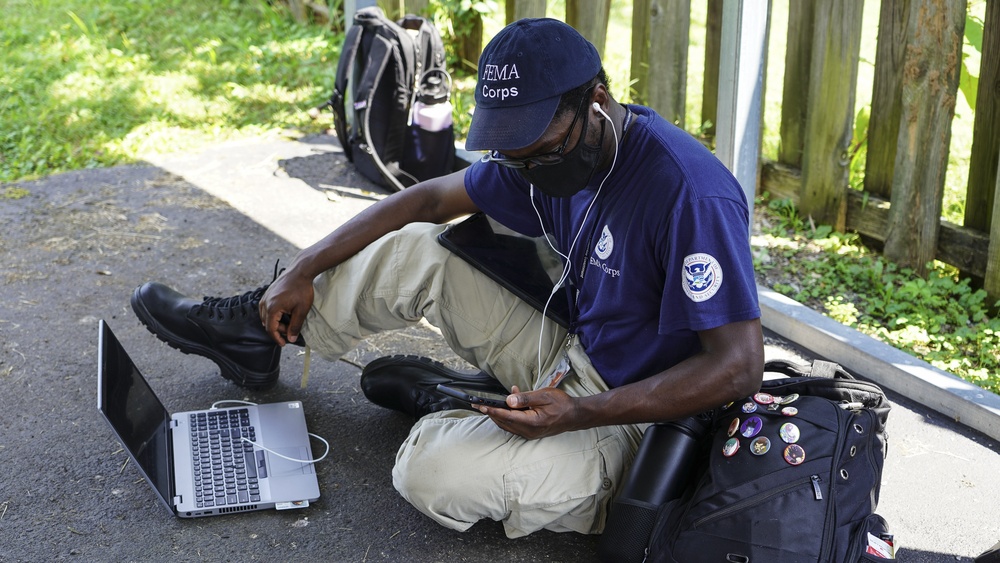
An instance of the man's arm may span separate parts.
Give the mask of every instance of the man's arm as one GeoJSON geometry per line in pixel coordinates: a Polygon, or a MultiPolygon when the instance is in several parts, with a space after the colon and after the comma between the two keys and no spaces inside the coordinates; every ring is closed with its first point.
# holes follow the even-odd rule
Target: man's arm
{"type": "Polygon", "coordinates": [[[281,345],[297,339],[306,315],[313,301],[312,281],[316,276],[348,259],[382,236],[413,222],[442,223],[479,210],[468,195],[464,183],[465,170],[420,183],[392,195],[366,209],[322,239],[299,253],[284,273],[273,283],[260,303],[260,316],[268,333],[281,345]],[[287,326],[279,325],[282,314],[290,318],[287,326]]]}
{"type": "Polygon", "coordinates": [[[726,324],[714,329],[698,332],[702,347],[701,352],[657,375],[592,396],[575,398],[558,389],[548,389],[513,393],[508,399],[508,405],[521,410],[486,408],[480,409],[492,417],[500,427],[527,438],[538,438],[564,432],[599,426],[674,420],[700,413],[749,396],[758,391],[762,380],[764,359],[762,331],[759,319],[726,324]]]}

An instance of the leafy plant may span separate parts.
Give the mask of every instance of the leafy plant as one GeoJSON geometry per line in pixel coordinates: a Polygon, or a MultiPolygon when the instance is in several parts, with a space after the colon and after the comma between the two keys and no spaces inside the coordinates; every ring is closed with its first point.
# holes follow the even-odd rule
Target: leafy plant
{"type": "Polygon", "coordinates": [[[430,11],[437,27],[441,33],[446,50],[448,67],[454,73],[461,75],[474,73],[477,61],[471,60],[463,53],[464,41],[471,37],[482,38],[482,16],[497,12],[500,8],[498,3],[494,0],[432,0],[430,4],[430,11]]]}
{"type": "Polygon", "coordinates": [[[865,104],[857,112],[854,123],[851,145],[848,153],[849,163],[849,184],[852,189],[863,190],[868,144],[868,136],[871,108],[870,104],[865,104]]]}
{"type": "Polygon", "coordinates": [[[471,119],[473,108],[475,104],[474,97],[474,93],[476,81],[474,76],[461,78],[454,80],[451,100],[453,105],[453,119],[455,132],[457,137],[463,138],[468,131],[471,124],[471,119]]]}
{"type": "Polygon", "coordinates": [[[765,273],[773,289],[825,313],[835,319],[994,392],[1000,392],[1000,319],[990,317],[986,291],[972,288],[968,279],[959,279],[956,270],[939,263],[930,264],[928,278],[921,278],[909,269],[902,269],[863,246],[857,235],[836,233],[824,226],[809,229],[789,200],[777,200],[768,202],[764,232],[753,238],[759,273],[765,273]]]}
{"type": "MultiPolygon", "coordinates": [[[[969,52],[963,49],[959,87],[970,107],[974,110],[976,105],[979,77],[979,73],[974,73],[968,64],[969,52]]],[[[966,45],[970,46],[981,55],[984,27],[984,22],[978,17],[972,14],[967,14],[964,36],[966,45]]]]}

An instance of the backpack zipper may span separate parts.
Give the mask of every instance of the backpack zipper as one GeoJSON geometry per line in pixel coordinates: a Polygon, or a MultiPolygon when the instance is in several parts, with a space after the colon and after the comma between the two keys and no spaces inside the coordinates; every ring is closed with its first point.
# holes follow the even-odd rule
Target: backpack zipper
{"type": "Polygon", "coordinates": [[[780,487],[763,492],[716,511],[694,521],[691,527],[695,529],[711,521],[725,517],[729,515],[740,511],[750,506],[760,504],[767,500],[808,484],[812,484],[815,499],[820,502],[823,498],[819,483],[821,483],[821,477],[815,474],[808,477],[804,477],[786,484],[780,487]]]}
{"type": "MultiPolygon", "coordinates": [[[[821,554],[820,561],[828,561],[833,550],[835,521],[835,497],[834,488],[837,483],[836,474],[839,469],[835,466],[831,466],[831,473],[830,494],[832,498],[828,504],[824,522],[827,523],[824,527],[821,545],[821,554]]],[[[842,430],[836,444],[832,461],[842,460],[847,439],[848,426],[852,412],[838,406],[835,410],[839,428],[842,430]]]]}

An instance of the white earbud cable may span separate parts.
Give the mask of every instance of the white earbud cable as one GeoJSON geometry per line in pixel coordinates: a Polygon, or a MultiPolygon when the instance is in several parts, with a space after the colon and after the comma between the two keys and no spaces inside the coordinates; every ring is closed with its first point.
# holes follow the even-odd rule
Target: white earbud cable
{"type": "MultiPolygon", "coordinates": [[[[542,368],[541,359],[546,317],[547,311],[552,298],[568,278],[572,265],[571,256],[580,237],[590,213],[606,181],[613,171],[617,161],[619,139],[613,122],[609,115],[595,101],[592,105],[593,109],[600,113],[612,126],[612,131],[615,138],[615,150],[612,163],[608,172],[602,180],[584,215],[579,229],[572,242],[566,254],[559,252],[545,234],[545,226],[534,199],[534,185],[531,184],[529,193],[532,205],[539,220],[543,235],[550,247],[565,260],[563,270],[544,306],[538,341],[537,362],[538,373],[541,374],[542,368]]],[[[584,138],[578,142],[585,142],[584,138]]]]}

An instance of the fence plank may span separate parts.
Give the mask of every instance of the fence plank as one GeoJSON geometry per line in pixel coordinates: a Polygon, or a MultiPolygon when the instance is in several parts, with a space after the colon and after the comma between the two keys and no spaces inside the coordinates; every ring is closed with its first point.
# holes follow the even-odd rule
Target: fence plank
{"type": "Polygon", "coordinates": [[[720,61],[722,28],[723,6],[724,0],[708,0],[706,27],[706,38],[702,96],[701,125],[704,129],[704,135],[715,136],[716,132],[720,61]]]}
{"type": "Polygon", "coordinates": [[[405,0],[403,3],[403,8],[406,13],[425,15],[429,12],[430,0],[405,0]]]}
{"type": "MultiPolygon", "coordinates": [[[[1000,4],[995,1],[986,3],[979,84],[977,91],[971,157],[964,220],[964,226],[990,232],[994,205],[994,197],[1000,152],[1000,97],[997,92],[1000,87],[1000,4]]],[[[1000,228],[1000,224],[992,220],[993,229],[1000,228]]]]}
{"type": "Polygon", "coordinates": [[[994,194],[992,210],[992,222],[993,228],[990,232],[988,247],[988,256],[984,283],[984,287],[991,297],[995,300],[1000,299],[1000,171],[997,172],[997,180],[994,185],[994,194]]]}
{"type": "Polygon", "coordinates": [[[628,90],[629,98],[632,103],[647,105],[648,101],[649,41],[651,0],[635,0],[633,4],[631,46],[630,83],[628,90]]]}
{"type": "Polygon", "coordinates": [[[902,79],[910,5],[910,0],[882,0],[877,41],[874,80],[868,136],[868,144],[864,185],[865,190],[874,195],[889,199],[891,195],[892,181],[897,149],[902,98],[902,79]]]}
{"type": "Polygon", "coordinates": [[[767,39],[770,22],[771,0],[727,0],[724,4],[722,40],[720,54],[718,120],[716,143],[716,156],[734,175],[742,187],[748,202],[753,202],[757,192],[760,168],[764,79],[767,55],[767,39]]]}
{"type": "Polygon", "coordinates": [[[790,199],[798,207],[800,202],[799,198],[802,180],[800,169],[777,162],[762,159],[761,174],[761,192],[766,192],[772,200],[790,199]]]}
{"type": "Polygon", "coordinates": [[[566,22],[577,30],[595,46],[599,54],[603,57],[606,40],[607,30],[610,13],[611,0],[566,0],[566,22]]]}
{"type": "Polygon", "coordinates": [[[801,167],[807,117],[811,54],[813,46],[814,6],[813,2],[790,1],[786,37],[785,66],[781,109],[780,136],[781,142],[779,148],[778,161],[789,166],[801,167]]]}
{"type": "Polygon", "coordinates": [[[464,17],[467,21],[466,25],[462,26],[465,30],[464,34],[456,38],[457,42],[456,51],[460,64],[466,71],[475,72],[477,68],[479,57],[482,51],[484,37],[484,33],[482,16],[477,12],[469,11],[464,17]]]}
{"type": "Polygon", "coordinates": [[[505,3],[505,9],[506,23],[508,24],[520,19],[545,17],[546,13],[546,4],[545,0],[507,0],[505,3]]]}
{"type": "MultiPolygon", "coordinates": [[[[990,236],[979,230],[966,228],[942,221],[935,255],[936,259],[960,268],[975,276],[982,277],[987,273],[988,248],[991,243],[990,236]]],[[[880,242],[884,242],[889,223],[889,201],[854,190],[846,190],[846,230],[853,231],[880,242]]],[[[762,190],[767,191],[773,199],[790,199],[798,206],[802,178],[799,170],[777,162],[765,161],[762,167],[762,190]]],[[[990,257],[1000,263],[1000,257],[995,256],[1000,248],[1000,241],[993,246],[990,257]]],[[[1000,299],[1000,292],[995,296],[1000,299]]]]}
{"type": "Polygon", "coordinates": [[[808,94],[809,108],[807,112],[802,161],[803,178],[801,211],[819,222],[830,224],[839,231],[844,227],[844,193],[849,181],[849,160],[846,155],[852,137],[856,86],[862,24],[863,3],[852,0],[818,0],[814,4],[815,8],[808,94]]]}
{"type": "Polygon", "coordinates": [[[405,10],[400,0],[378,0],[377,4],[383,11],[387,18],[392,20],[396,20],[400,18],[405,10]]]}
{"type": "Polygon", "coordinates": [[[652,0],[649,26],[650,30],[648,84],[648,104],[667,120],[683,128],[685,119],[687,60],[690,31],[690,0],[652,0]]]}
{"type": "Polygon", "coordinates": [[[301,0],[287,0],[287,5],[289,10],[296,22],[300,23],[304,23],[308,21],[309,14],[308,9],[304,2],[301,0]]]}
{"type": "Polygon", "coordinates": [[[912,0],[903,77],[901,125],[897,144],[899,148],[894,168],[890,217],[884,253],[887,258],[922,274],[926,274],[926,264],[934,259],[937,245],[943,192],[959,77],[966,5],[965,0],[912,0]]]}
{"type": "Polygon", "coordinates": [[[974,276],[983,277],[986,271],[988,259],[987,252],[990,238],[989,234],[978,230],[965,228],[943,220],[940,225],[939,238],[936,249],[935,258],[957,267],[974,276]],[[946,261],[939,257],[946,257],[946,261]]]}

